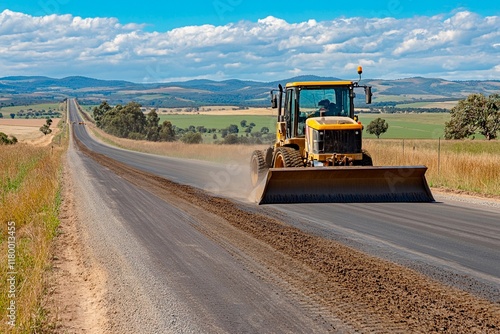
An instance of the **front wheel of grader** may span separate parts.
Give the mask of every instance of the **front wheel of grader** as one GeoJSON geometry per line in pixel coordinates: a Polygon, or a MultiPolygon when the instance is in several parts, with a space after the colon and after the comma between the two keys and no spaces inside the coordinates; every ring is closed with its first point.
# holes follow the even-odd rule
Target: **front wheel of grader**
{"type": "Polygon", "coordinates": [[[274,160],[273,167],[276,168],[287,168],[304,167],[303,159],[298,151],[292,148],[286,147],[277,148],[274,156],[274,160]]]}

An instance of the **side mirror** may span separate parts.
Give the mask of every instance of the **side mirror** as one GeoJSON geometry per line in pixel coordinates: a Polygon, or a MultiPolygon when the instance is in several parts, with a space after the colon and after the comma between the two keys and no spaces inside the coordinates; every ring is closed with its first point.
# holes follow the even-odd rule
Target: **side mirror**
{"type": "Polygon", "coordinates": [[[271,91],[271,107],[274,109],[278,108],[278,100],[276,95],[274,95],[271,91]]]}
{"type": "Polygon", "coordinates": [[[366,104],[371,104],[372,102],[372,88],[371,86],[367,86],[366,88],[365,86],[365,100],[366,104]]]}

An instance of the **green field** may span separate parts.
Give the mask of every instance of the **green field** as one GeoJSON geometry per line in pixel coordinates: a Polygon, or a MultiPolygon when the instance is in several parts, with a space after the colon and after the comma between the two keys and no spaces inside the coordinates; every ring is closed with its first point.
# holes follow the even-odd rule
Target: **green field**
{"type": "MultiPolygon", "coordinates": [[[[373,120],[379,117],[386,120],[389,125],[389,129],[386,133],[381,135],[381,138],[392,139],[404,138],[411,139],[437,139],[444,136],[444,130],[445,122],[449,121],[450,117],[449,113],[427,113],[417,114],[412,113],[408,114],[360,114],[360,121],[366,126],[373,120]]],[[[371,135],[365,132],[364,135],[365,138],[376,138],[376,135],[371,135]]]]}
{"type": "MultiPolygon", "coordinates": [[[[440,113],[436,114],[426,113],[420,114],[360,114],[360,121],[366,126],[373,120],[378,117],[385,119],[389,125],[387,133],[383,134],[380,138],[393,139],[401,138],[416,139],[436,139],[444,136],[444,125],[449,119],[449,114],[440,113]]],[[[161,121],[168,120],[174,125],[180,128],[186,128],[191,125],[196,126],[204,126],[208,129],[214,128],[219,129],[225,128],[232,124],[236,124],[240,129],[240,134],[244,131],[240,125],[241,120],[246,120],[248,124],[252,122],[256,124],[253,131],[259,131],[263,127],[267,127],[273,132],[275,128],[276,116],[239,116],[199,115],[195,114],[193,115],[160,115],[161,121]]],[[[365,132],[364,138],[377,138],[365,132]]]]}
{"type": "Polygon", "coordinates": [[[4,118],[10,118],[10,114],[12,113],[16,114],[20,111],[22,110],[27,111],[30,109],[34,111],[40,111],[44,110],[47,111],[52,110],[58,112],[62,112],[58,109],[60,109],[60,104],[58,103],[44,103],[46,104],[25,105],[21,106],[17,106],[1,107],[0,109],[0,113],[2,113],[4,118]]]}
{"type": "Polygon", "coordinates": [[[251,123],[255,123],[255,127],[253,128],[253,132],[260,131],[262,127],[267,127],[272,133],[276,126],[276,116],[268,115],[270,116],[257,116],[259,115],[251,116],[246,115],[244,116],[237,116],[205,115],[194,114],[192,115],[160,115],[161,123],[166,120],[170,121],[174,125],[180,128],[187,128],[192,125],[196,127],[199,126],[203,126],[208,129],[223,129],[228,127],[233,124],[239,126],[240,133],[244,132],[244,128],[242,128],[240,124],[242,120],[246,120],[248,125],[251,123]]]}

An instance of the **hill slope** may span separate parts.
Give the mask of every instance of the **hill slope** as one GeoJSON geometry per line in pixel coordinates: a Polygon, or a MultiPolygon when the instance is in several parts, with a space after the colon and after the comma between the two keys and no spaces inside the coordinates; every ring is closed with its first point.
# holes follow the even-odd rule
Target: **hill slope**
{"type": "MultiPolygon", "coordinates": [[[[134,100],[146,106],[161,107],[175,107],[209,105],[213,104],[226,105],[259,106],[267,106],[269,102],[269,91],[286,82],[305,81],[340,80],[333,77],[302,76],[271,82],[258,82],[233,79],[224,81],[196,80],[181,82],[146,84],[112,80],[102,80],[78,76],[69,77],[58,79],[40,76],[12,76],[0,78],[1,105],[7,105],[21,101],[63,99],[70,96],[90,102],[98,103],[103,100],[107,100],[112,104],[125,103],[134,100]]],[[[381,101],[440,101],[461,99],[471,93],[482,93],[487,95],[500,92],[500,81],[449,81],[441,79],[417,77],[397,80],[366,79],[361,83],[374,86],[374,102],[381,101]]]]}

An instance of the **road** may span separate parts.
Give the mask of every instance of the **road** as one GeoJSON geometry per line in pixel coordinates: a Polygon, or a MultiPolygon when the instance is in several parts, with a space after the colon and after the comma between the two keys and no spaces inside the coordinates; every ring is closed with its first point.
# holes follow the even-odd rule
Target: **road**
{"type": "MultiPolygon", "coordinates": [[[[75,124],[73,130],[76,137],[91,150],[135,168],[183,184],[193,186],[230,199],[246,210],[279,218],[288,224],[315,235],[338,241],[369,254],[398,263],[445,283],[465,290],[496,303],[500,302],[500,208],[493,205],[487,206],[475,200],[459,201],[437,195],[437,203],[320,204],[274,205],[258,207],[251,202],[251,194],[240,189],[249,189],[246,166],[237,164],[225,165],[193,160],[189,161],[128,151],[108,146],[93,139],[88,133],[86,127],[75,124]]],[[[320,332],[333,329],[349,332],[354,329],[334,317],[323,322],[311,321],[315,316],[328,317],[315,308],[305,308],[290,295],[271,284],[260,282],[252,275],[224,249],[203,237],[196,229],[186,231],[185,226],[169,227],[159,224],[144,224],[145,221],[154,222],[156,217],[169,217],[176,221],[191,221],[191,225],[200,224],[177,208],[153,198],[144,191],[123,187],[121,179],[108,171],[103,172],[97,163],[86,160],[85,165],[92,178],[98,181],[99,191],[112,199],[114,211],[126,212],[127,233],[138,236],[139,240],[150,249],[148,256],[164,264],[163,254],[171,254],[172,258],[167,261],[171,267],[167,270],[164,265],[149,273],[156,277],[177,273],[168,281],[176,283],[175,294],[190,295],[189,301],[179,301],[179,307],[197,311],[190,318],[196,320],[193,331],[199,330],[195,324],[211,323],[213,327],[204,329],[209,332],[226,331],[255,331],[255,319],[259,319],[258,328],[279,328],[285,331],[306,332],[315,329],[320,332]],[[128,209],[137,206],[138,200],[142,211],[135,214],[128,209]],[[189,278],[189,284],[180,283],[181,278],[189,278]],[[179,235],[181,239],[172,240],[168,235],[179,235]],[[224,295],[219,293],[228,287],[232,290],[224,295]],[[121,194],[119,202],[114,199],[117,192],[121,194]],[[207,272],[195,273],[200,268],[206,268],[207,272]],[[238,305],[229,308],[223,305],[238,305]],[[202,304],[199,300],[210,301],[202,304]]],[[[69,104],[70,120],[78,122],[80,118],[73,100],[69,104]]]]}

